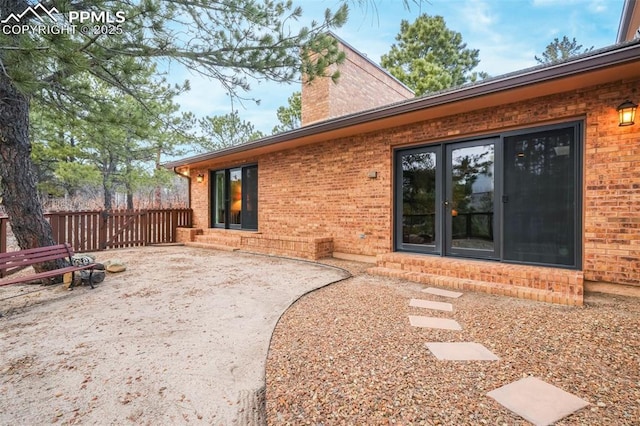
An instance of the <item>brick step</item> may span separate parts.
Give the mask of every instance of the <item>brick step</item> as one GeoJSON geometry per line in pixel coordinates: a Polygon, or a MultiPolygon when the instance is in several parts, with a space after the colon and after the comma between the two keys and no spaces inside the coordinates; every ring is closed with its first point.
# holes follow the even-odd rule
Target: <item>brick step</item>
{"type": "Polygon", "coordinates": [[[459,290],[481,292],[498,295],[514,297],[552,303],[558,303],[574,305],[582,305],[582,298],[575,298],[562,294],[548,290],[517,286],[508,283],[490,282],[438,275],[421,272],[403,270],[399,269],[376,266],[366,270],[370,274],[402,279],[423,284],[450,288],[459,290]]]}
{"type": "Polygon", "coordinates": [[[227,245],[232,245],[239,246],[241,243],[241,237],[233,235],[226,236],[222,235],[203,234],[195,236],[194,241],[204,243],[210,244],[227,245]]]}
{"type": "Polygon", "coordinates": [[[498,262],[486,260],[434,256],[411,253],[395,252],[378,255],[376,267],[398,271],[396,275],[408,279],[415,273],[417,278],[433,283],[439,282],[443,285],[455,288],[477,288],[482,291],[548,302],[572,305],[583,305],[584,272],[577,270],[498,262]],[[405,272],[407,275],[397,275],[405,272]],[[425,278],[420,274],[426,274],[425,278]]]}
{"type": "Polygon", "coordinates": [[[333,238],[328,236],[289,236],[264,234],[257,232],[214,229],[188,229],[181,231],[179,241],[187,243],[191,246],[198,247],[214,247],[224,250],[241,250],[266,254],[315,260],[326,257],[330,257],[333,252],[333,238]]]}
{"type": "Polygon", "coordinates": [[[240,249],[237,247],[221,244],[208,243],[204,242],[194,241],[196,242],[185,242],[184,244],[185,246],[198,248],[218,250],[232,252],[240,249]]]}

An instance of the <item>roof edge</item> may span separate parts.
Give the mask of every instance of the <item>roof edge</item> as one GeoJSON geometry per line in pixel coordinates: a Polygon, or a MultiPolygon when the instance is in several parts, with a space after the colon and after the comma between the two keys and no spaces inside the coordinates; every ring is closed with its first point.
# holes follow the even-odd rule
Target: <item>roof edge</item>
{"type": "Polygon", "coordinates": [[[625,0],[623,6],[616,40],[618,44],[626,41],[626,35],[628,32],[632,17],[636,4],[636,0],[625,0]]]}
{"type": "Polygon", "coordinates": [[[163,164],[167,168],[174,168],[223,157],[229,155],[277,144],[295,139],[314,135],[376,120],[395,116],[423,109],[451,103],[508,90],[606,68],[632,61],[640,61],[640,39],[629,42],[615,45],[587,55],[548,66],[531,68],[482,81],[469,85],[461,86],[431,95],[412,99],[316,123],[243,144],[170,162],[163,164]]]}

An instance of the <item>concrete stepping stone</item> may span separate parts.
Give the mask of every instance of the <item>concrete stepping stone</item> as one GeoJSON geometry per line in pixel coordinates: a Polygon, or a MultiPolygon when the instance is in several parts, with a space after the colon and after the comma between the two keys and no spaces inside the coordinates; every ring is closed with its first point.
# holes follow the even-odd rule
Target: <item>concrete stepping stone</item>
{"type": "Polygon", "coordinates": [[[462,330],[462,328],[458,322],[454,320],[450,319],[433,317],[417,316],[409,316],[410,324],[415,327],[431,328],[451,330],[462,330]]]}
{"type": "Polygon", "coordinates": [[[429,287],[424,289],[423,288],[422,292],[451,298],[457,298],[462,297],[463,293],[446,290],[437,288],[429,287]]]}
{"type": "Polygon", "coordinates": [[[486,394],[511,411],[537,426],[550,425],[582,408],[586,407],[589,403],[578,397],[562,390],[535,377],[527,377],[489,392],[486,394]]]}
{"type": "Polygon", "coordinates": [[[436,310],[447,311],[452,311],[453,307],[451,303],[441,302],[419,299],[411,299],[409,305],[412,307],[416,307],[436,310]]]}
{"type": "Polygon", "coordinates": [[[428,349],[440,360],[469,361],[479,360],[482,361],[490,361],[499,360],[499,358],[491,351],[481,344],[472,342],[430,342],[425,344],[428,349]]]}

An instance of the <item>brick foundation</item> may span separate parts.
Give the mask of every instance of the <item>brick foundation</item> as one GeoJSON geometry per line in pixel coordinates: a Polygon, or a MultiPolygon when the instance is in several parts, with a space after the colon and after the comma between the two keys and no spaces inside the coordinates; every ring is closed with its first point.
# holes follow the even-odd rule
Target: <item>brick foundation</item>
{"type": "Polygon", "coordinates": [[[377,266],[369,269],[370,273],[404,279],[431,285],[482,292],[552,303],[571,305],[583,305],[583,271],[523,265],[508,264],[495,262],[421,255],[404,253],[390,253],[378,256],[377,266]]]}

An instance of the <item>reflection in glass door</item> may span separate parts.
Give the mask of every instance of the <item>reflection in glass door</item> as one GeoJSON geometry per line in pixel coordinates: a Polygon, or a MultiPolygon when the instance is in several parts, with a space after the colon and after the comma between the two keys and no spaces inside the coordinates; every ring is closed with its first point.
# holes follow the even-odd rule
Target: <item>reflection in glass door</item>
{"type": "Polygon", "coordinates": [[[394,249],[450,256],[488,259],[518,263],[579,268],[582,262],[582,168],[583,125],[580,121],[514,131],[481,139],[445,143],[398,150],[395,155],[394,214],[394,249]]]}
{"type": "Polygon", "coordinates": [[[399,213],[397,217],[399,222],[395,228],[399,230],[396,239],[400,247],[408,250],[437,253],[441,251],[440,236],[440,213],[441,197],[439,188],[441,184],[440,169],[440,147],[434,147],[407,151],[397,156],[398,182],[401,182],[401,197],[398,198],[396,208],[399,213]]]}
{"type": "Polygon", "coordinates": [[[445,200],[446,252],[452,254],[475,257],[496,257],[498,250],[494,213],[498,211],[496,207],[495,184],[495,169],[496,145],[495,140],[485,140],[466,143],[447,145],[446,191],[445,200]]]}
{"type": "Polygon", "coordinates": [[[237,168],[238,169],[231,169],[229,174],[230,184],[230,208],[229,206],[230,215],[229,222],[231,226],[229,227],[237,227],[241,224],[242,202],[242,174],[241,169],[237,168]]]}
{"type": "Polygon", "coordinates": [[[225,171],[216,171],[214,174],[215,178],[214,183],[214,227],[224,227],[227,221],[226,216],[225,208],[226,204],[225,199],[225,171]]]}
{"type": "Polygon", "coordinates": [[[211,227],[251,230],[258,230],[258,165],[248,165],[246,166],[209,172],[212,184],[210,195],[212,201],[211,208],[211,227]]]}

